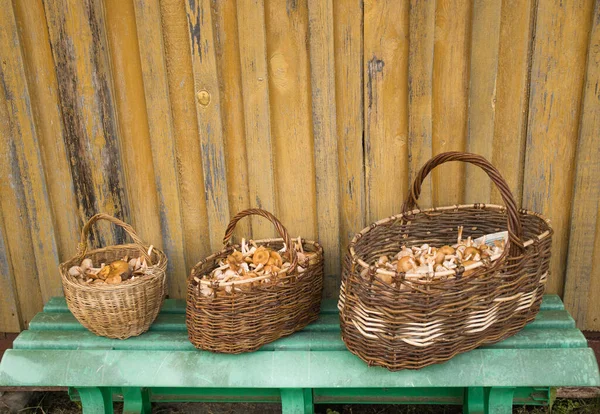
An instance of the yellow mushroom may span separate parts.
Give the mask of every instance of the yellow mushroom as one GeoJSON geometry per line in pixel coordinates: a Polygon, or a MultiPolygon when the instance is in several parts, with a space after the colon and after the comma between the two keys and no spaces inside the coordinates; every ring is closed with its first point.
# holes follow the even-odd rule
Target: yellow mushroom
{"type": "Polygon", "coordinates": [[[274,262],[275,266],[280,267],[282,266],[283,260],[281,256],[278,252],[274,251],[271,251],[270,254],[270,259],[274,259],[274,262]]]}
{"type": "Polygon", "coordinates": [[[256,265],[263,264],[263,265],[267,263],[270,257],[270,255],[269,251],[262,246],[258,248],[257,248],[253,255],[253,257],[252,262],[256,265]]]}

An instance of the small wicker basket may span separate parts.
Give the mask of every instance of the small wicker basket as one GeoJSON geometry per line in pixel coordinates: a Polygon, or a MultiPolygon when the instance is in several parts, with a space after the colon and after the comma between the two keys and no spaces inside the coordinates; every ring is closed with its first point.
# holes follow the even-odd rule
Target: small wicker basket
{"type": "Polygon", "coordinates": [[[315,253],[308,263],[299,263],[293,244],[286,229],[275,216],[266,211],[258,209],[248,209],[237,214],[228,225],[223,241],[224,249],[199,262],[192,270],[188,281],[186,318],[189,340],[197,348],[215,352],[228,353],[238,353],[254,351],[263,345],[300,330],[318,318],[323,285],[323,250],[317,242],[302,240],[304,251],[315,253]],[[273,223],[281,238],[258,240],[254,242],[258,245],[278,249],[282,248],[284,242],[290,253],[291,266],[286,270],[282,270],[274,281],[265,284],[260,282],[270,276],[264,276],[236,282],[221,282],[200,280],[201,276],[210,273],[215,267],[219,259],[225,258],[241,246],[229,244],[237,221],[249,215],[257,215],[267,218],[273,223]],[[202,285],[212,288],[215,296],[206,296],[201,293],[202,285]],[[305,269],[301,274],[297,270],[297,263],[305,269]],[[222,288],[231,287],[232,293],[228,293],[222,288]],[[243,286],[243,290],[234,289],[243,286]]]}
{"type": "Polygon", "coordinates": [[[547,220],[535,213],[518,209],[508,186],[496,168],[482,157],[474,154],[449,152],[438,155],[426,163],[418,173],[411,191],[403,207],[404,213],[381,220],[364,229],[353,238],[344,262],[339,303],[342,337],[349,350],[371,365],[383,366],[390,370],[415,369],[446,361],[455,355],[483,345],[499,341],[516,333],[535,317],[539,310],[549,269],[552,230],[547,220]],[[509,239],[502,255],[494,261],[480,262],[448,271],[425,274],[392,272],[371,266],[381,255],[395,255],[403,245],[412,246],[426,243],[435,246],[456,243],[457,226],[463,226],[465,237],[477,238],[492,233],[507,230],[509,239]],[[419,210],[417,204],[422,182],[433,168],[448,161],[461,161],[481,167],[496,185],[506,206],[478,204],[451,206],[419,210]]]}
{"type": "Polygon", "coordinates": [[[69,309],[80,323],[96,335],[119,339],[135,336],[147,331],[159,312],[166,293],[165,271],[167,264],[167,258],[163,252],[154,247],[150,256],[148,256],[149,246],[140,240],[131,226],[111,216],[104,214],[96,214],[86,223],[82,230],[78,254],[59,266],[66,300],[69,309]],[[144,275],[115,285],[90,285],[82,279],[70,275],[68,271],[70,267],[80,264],[84,258],[90,258],[95,263],[109,263],[127,256],[132,257],[144,257],[149,265],[144,275]],[[133,240],[133,244],[116,245],[87,251],[87,238],[90,227],[98,220],[106,220],[124,229],[133,240]]]}

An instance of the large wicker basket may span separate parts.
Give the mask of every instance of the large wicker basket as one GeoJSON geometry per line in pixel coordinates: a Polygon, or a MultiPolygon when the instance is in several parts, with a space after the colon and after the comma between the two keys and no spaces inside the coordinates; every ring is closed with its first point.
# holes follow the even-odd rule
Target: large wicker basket
{"type": "Polygon", "coordinates": [[[339,303],[342,337],[349,350],[371,365],[383,366],[390,370],[415,369],[446,361],[455,355],[511,336],[533,320],[539,309],[549,269],[552,230],[547,220],[535,213],[518,209],[508,186],[497,170],[480,155],[456,152],[448,152],[436,156],[426,163],[418,173],[410,193],[403,207],[404,213],[375,222],[354,237],[344,262],[339,303]],[[434,246],[456,243],[457,226],[464,226],[464,236],[478,237],[507,229],[509,238],[503,254],[499,259],[485,263],[480,262],[448,271],[426,274],[390,272],[371,266],[380,255],[397,253],[403,245],[412,246],[427,243],[434,246]],[[461,161],[481,167],[496,185],[506,206],[478,204],[449,206],[419,211],[417,204],[422,182],[434,167],[449,161],[461,161]],[[378,277],[387,272],[386,277],[378,277]]]}
{"type": "Polygon", "coordinates": [[[262,346],[279,338],[296,332],[317,319],[319,314],[323,283],[323,250],[317,242],[302,239],[304,251],[317,253],[308,262],[298,263],[297,255],[287,231],[277,218],[267,211],[256,209],[248,209],[237,214],[228,225],[223,242],[225,245],[224,249],[199,262],[192,270],[188,283],[186,320],[189,339],[197,348],[222,353],[238,353],[254,351],[262,346]],[[289,271],[282,271],[277,278],[269,283],[258,283],[269,276],[263,276],[238,282],[226,282],[222,283],[200,280],[201,276],[210,273],[215,267],[219,259],[225,258],[241,246],[229,244],[231,237],[238,220],[250,215],[257,215],[267,218],[273,223],[281,238],[257,240],[255,244],[278,249],[282,248],[284,241],[291,255],[289,271]],[[213,289],[214,296],[206,296],[201,293],[203,285],[213,289]],[[303,273],[298,273],[296,263],[304,268],[303,273]],[[226,292],[225,287],[230,287],[230,293],[226,292]]]}
{"type": "Polygon", "coordinates": [[[119,339],[135,336],[147,331],[159,312],[166,293],[165,271],[168,259],[162,251],[154,248],[148,257],[149,246],[140,240],[131,226],[111,216],[104,214],[96,214],[86,223],[82,230],[78,254],[59,266],[66,300],[69,309],[80,323],[96,335],[119,339]],[[71,276],[68,271],[71,266],[79,265],[84,258],[91,258],[94,264],[111,262],[125,257],[145,257],[149,267],[144,275],[133,280],[127,280],[119,284],[91,285],[80,278],[71,276]],[[87,238],[90,227],[98,220],[106,220],[124,229],[133,240],[133,244],[116,245],[89,251],[87,249],[87,238]]]}

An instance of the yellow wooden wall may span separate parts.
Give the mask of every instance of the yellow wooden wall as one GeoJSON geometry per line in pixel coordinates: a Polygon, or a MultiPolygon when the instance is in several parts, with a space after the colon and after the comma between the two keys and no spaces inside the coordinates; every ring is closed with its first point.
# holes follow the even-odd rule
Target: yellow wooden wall
{"type": "MultiPolygon", "coordinates": [[[[100,210],[130,221],[145,240],[164,249],[169,257],[169,292],[172,297],[183,297],[187,272],[199,259],[218,248],[230,216],[251,205],[275,212],[292,234],[319,240],[326,250],[326,296],[336,296],[341,255],[353,234],[372,221],[399,211],[414,173],[431,155],[448,150],[467,150],[487,156],[503,173],[521,205],[549,216],[555,229],[549,291],[563,295],[581,328],[600,330],[600,221],[598,217],[600,189],[600,0],[470,0],[53,0],[0,0],[0,331],[20,331],[50,296],[62,294],[57,264],[75,253],[80,228],[85,219],[100,210]]],[[[470,202],[502,202],[482,172],[456,164],[437,169],[423,190],[422,206],[470,202]]],[[[272,225],[259,218],[240,222],[238,235],[273,236],[272,225]]],[[[93,232],[93,243],[103,245],[123,241],[123,232],[101,225],[93,232]]]]}

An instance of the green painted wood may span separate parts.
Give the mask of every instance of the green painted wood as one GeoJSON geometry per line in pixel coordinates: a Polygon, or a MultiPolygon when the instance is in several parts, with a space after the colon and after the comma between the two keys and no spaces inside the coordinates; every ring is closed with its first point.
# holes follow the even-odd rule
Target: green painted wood
{"type": "Polygon", "coordinates": [[[433,365],[417,371],[390,372],[380,367],[370,367],[358,358],[346,351],[316,352],[292,351],[257,352],[248,354],[232,355],[182,351],[164,352],[160,351],[78,350],[7,350],[0,364],[0,385],[25,386],[80,386],[197,387],[220,388],[240,387],[289,388],[317,388],[344,387],[348,388],[506,386],[525,387],[568,386],[600,386],[600,376],[593,352],[590,348],[568,349],[478,349],[457,356],[444,364],[433,365]]]}
{"type": "Polygon", "coordinates": [[[511,414],[513,410],[513,403],[514,387],[493,387],[485,390],[485,406],[484,414],[511,414]]]}
{"type": "Polygon", "coordinates": [[[149,391],[145,388],[123,387],[122,392],[124,405],[123,406],[123,414],[149,414],[152,412],[149,394],[149,391]]]}
{"type": "Polygon", "coordinates": [[[484,394],[484,387],[469,387],[465,389],[464,395],[463,412],[465,414],[484,414],[485,407],[484,394]]]}
{"type": "MultiPolygon", "coordinates": [[[[121,350],[190,351],[196,350],[188,340],[187,332],[151,331],[136,337],[123,341],[98,336],[86,330],[28,330],[20,334],[13,343],[14,349],[92,349],[105,348],[121,350]]],[[[587,341],[581,332],[576,328],[569,329],[526,329],[507,339],[495,344],[488,345],[482,348],[519,348],[523,349],[542,348],[587,348],[587,341]]],[[[338,331],[322,332],[301,331],[264,346],[258,351],[289,350],[342,351],[346,349],[338,331]]]]}
{"type": "MultiPolygon", "coordinates": [[[[29,324],[29,330],[86,330],[75,318],[71,313],[59,312],[55,313],[43,312],[36,315],[29,324]]],[[[566,329],[575,327],[575,323],[573,319],[566,310],[545,310],[539,312],[535,320],[524,328],[527,329],[537,329],[542,328],[546,329],[555,328],[566,329]]],[[[150,331],[175,331],[186,332],[185,319],[185,315],[177,313],[160,313],[150,329],[150,331]]],[[[317,321],[307,326],[304,330],[314,332],[335,331],[339,331],[339,318],[337,314],[322,314],[317,321]]]]}
{"type": "Polygon", "coordinates": [[[82,405],[83,411],[86,414],[113,414],[112,390],[106,388],[90,387],[77,388],[82,405]]]}
{"type": "MultiPolygon", "coordinates": [[[[313,389],[313,403],[318,404],[445,404],[459,405],[467,402],[467,392],[465,388],[457,387],[436,388],[432,387],[411,387],[409,388],[319,388],[313,389]]],[[[270,388],[193,388],[187,387],[169,388],[157,387],[148,390],[152,402],[246,402],[281,403],[280,389],[270,388]]],[[[546,387],[519,387],[514,389],[514,405],[547,405],[550,399],[550,389],[546,387]]],[[[113,388],[113,401],[123,401],[123,395],[121,387],[113,388]]],[[[73,392],[73,388],[68,388],[71,399],[75,401],[79,400],[78,392],[73,392]]],[[[481,412],[483,412],[483,387],[478,387],[481,391],[481,412]]]]}
{"type": "MultiPolygon", "coordinates": [[[[177,299],[166,299],[161,310],[161,313],[176,313],[185,314],[185,300],[177,299]]],[[[43,311],[46,312],[69,312],[66,302],[64,297],[53,297],[45,304],[43,311]]],[[[557,295],[545,295],[541,304],[540,310],[563,310],[564,306],[559,296],[557,295]]],[[[338,314],[337,300],[331,299],[326,299],[322,301],[321,310],[321,314],[338,314]]]]}
{"type": "Polygon", "coordinates": [[[314,413],[312,394],[312,389],[297,389],[299,388],[289,389],[281,389],[281,394],[282,414],[310,414],[314,413]]]}

